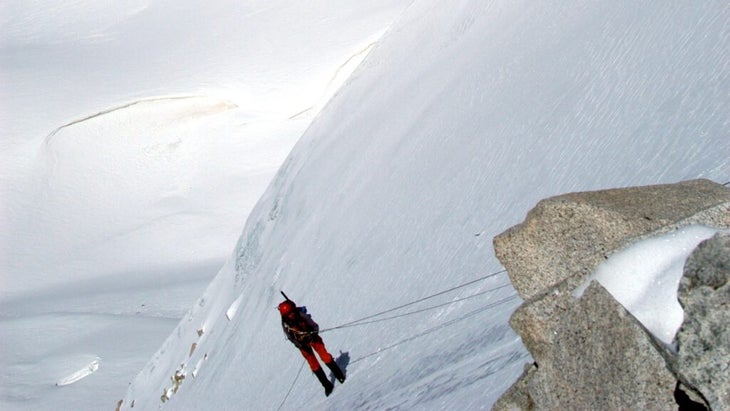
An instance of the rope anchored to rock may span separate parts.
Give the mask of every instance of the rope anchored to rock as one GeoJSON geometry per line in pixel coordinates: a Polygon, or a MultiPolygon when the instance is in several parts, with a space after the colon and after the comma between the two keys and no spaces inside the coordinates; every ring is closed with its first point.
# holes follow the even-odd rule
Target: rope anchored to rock
{"type": "Polygon", "coordinates": [[[490,278],[495,277],[506,272],[506,270],[500,270],[462,284],[450,288],[427,296],[407,303],[360,318],[340,325],[320,330],[320,333],[346,328],[386,321],[426,311],[469,299],[511,286],[509,283],[466,297],[445,303],[414,311],[381,319],[373,320],[378,317],[431,299],[468,286],[490,278]]]}

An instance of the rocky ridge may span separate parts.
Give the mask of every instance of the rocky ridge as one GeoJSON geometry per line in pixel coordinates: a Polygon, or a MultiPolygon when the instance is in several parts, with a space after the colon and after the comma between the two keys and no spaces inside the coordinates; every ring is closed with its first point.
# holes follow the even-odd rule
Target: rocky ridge
{"type": "Polygon", "coordinates": [[[676,350],[661,343],[597,282],[592,282],[579,299],[572,293],[609,256],[639,241],[695,224],[722,229],[730,228],[730,189],[707,180],[694,180],[672,184],[567,194],[540,201],[523,222],[494,238],[495,253],[509,273],[511,282],[524,301],[511,318],[510,324],[520,336],[535,361],[494,406],[494,410],[533,409],[680,409],[691,406],[714,410],[730,410],[730,332],[726,329],[730,315],[730,235],[722,232],[700,244],[687,260],[679,291],[679,299],[685,313],[682,327],[675,338],[676,350]]]}

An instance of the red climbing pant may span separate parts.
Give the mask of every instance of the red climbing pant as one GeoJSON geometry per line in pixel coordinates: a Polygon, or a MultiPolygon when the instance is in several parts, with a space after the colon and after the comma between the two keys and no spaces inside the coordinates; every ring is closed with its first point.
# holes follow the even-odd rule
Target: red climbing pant
{"type": "Polygon", "coordinates": [[[326,364],[333,362],[333,357],[327,351],[323,341],[320,337],[318,337],[308,345],[300,349],[302,354],[308,363],[312,371],[317,371],[321,367],[317,359],[314,354],[314,350],[318,354],[322,361],[326,364]]]}

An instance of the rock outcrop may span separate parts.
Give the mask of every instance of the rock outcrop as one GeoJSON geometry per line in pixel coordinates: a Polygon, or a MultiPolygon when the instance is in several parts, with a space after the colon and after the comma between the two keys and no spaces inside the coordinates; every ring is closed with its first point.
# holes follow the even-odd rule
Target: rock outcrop
{"type": "Polygon", "coordinates": [[[730,234],[720,232],[712,238],[701,243],[686,262],[683,277],[680,283],[678,298],[685,312],[685,319],[677,335],[678,351],[676,368],[682,383],[702,395],[712,410],[730,410],[730,234]]]}
{"type": "Polygon", "coordinates": [[[495,405],[494,409],[677,409],[676,391],[678,384],[687,388],[688,396],[717,410],[728,408],[718,384],[727,384],[728,354],[720,340],[728,341],[726,328],[728,308],[727,262],[722,262],[722,246],[700,246],[707,250],[691,257],[685,275],[688,296],[682,303],[685,307],[685,322],[678,338],[679,355],[660,343],[598,283],[593,282],[579,299],[571,294],[610,255],[638,241],[693,224],[700,224],[720,228],[730,228],[730,189],[706,180],[694,180],[675,184],[567,194],[541,201],[529,214],[523,223],[494,238],[495,253],[507,270],[513,285],[525,302],[513,315],[510,322],[535,360],[518,381],[495,405]],[[724,372],[724,380],[707,374],[724,372]],[[708,389],[718,394],[706,395],[708,389]],[[681,336],[686,327],[688,336],[681,336]]]}

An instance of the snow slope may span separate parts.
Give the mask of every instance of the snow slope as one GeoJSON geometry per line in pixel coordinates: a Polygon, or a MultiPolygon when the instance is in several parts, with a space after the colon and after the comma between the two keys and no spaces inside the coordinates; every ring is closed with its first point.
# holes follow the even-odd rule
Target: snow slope
{"type": "Polygon", "coordinates": [[[0,297],[0,409],[101,409],[113,407],[132,379],[199,296],[230,254],[247,216],[292,147],[322,107],[410,0],[343,1],[227,0],[204,2],[189,0],[128,1],[86,0],[36,1],[10,0],[0,2],[0,297]]]}
{"type": "Polygon", "coordinates": [[[724,183],[730,175],[728,53],[730,10],[724,2],[639,3],[628,1],[601,2],[457,1],[416,0],[389,31],[298,142],[249,217],[234,254],[174,332],[129,387],[122,407],[193,409],[487,409],[516,378],[529,358],[506,322],[518,302],[510,288],[498,288],[507,281],[491,249],[491,238],[520,220],[540,198],[571,191],[660,183],[703,177],[724,183]],[[347,369],[348,380],[328,398],[306,368],[300,373],[302,358],[282,336],[276,311],[280,288],[308,309],[324,329],[342,325],[486,276],[484,280],[394,312],[409,315],[325,332],[325,342],[347,369]],[[176,372],[187,377],[166,402],[160,402],[176,372]]]}

